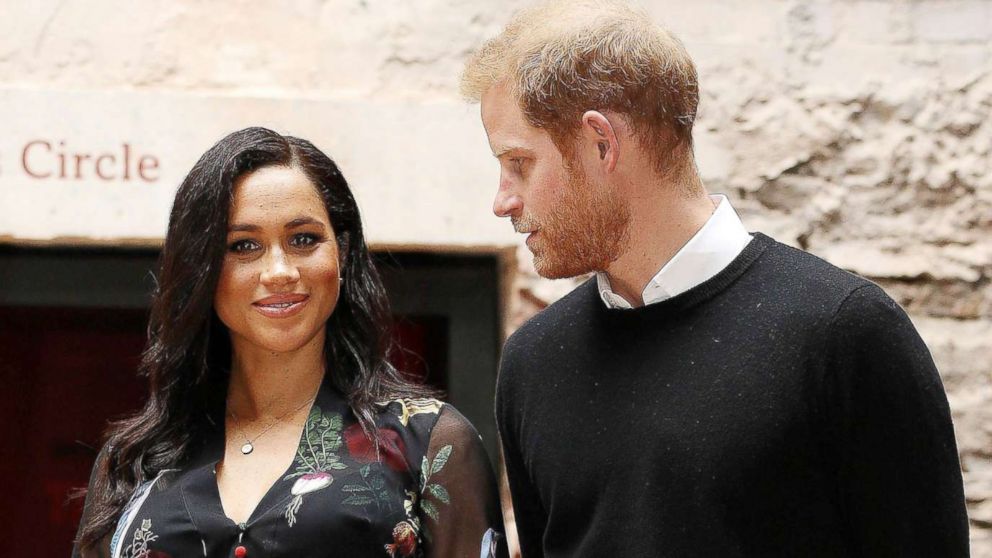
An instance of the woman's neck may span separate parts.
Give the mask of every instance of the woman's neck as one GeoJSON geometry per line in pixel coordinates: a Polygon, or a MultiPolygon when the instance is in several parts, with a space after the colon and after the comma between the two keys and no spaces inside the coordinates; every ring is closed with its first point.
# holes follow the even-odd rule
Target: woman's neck
{"type": "Polygon", "coordinates": [[[305,403],[315,395],[325,375],[324,345],[325,331],[322,331],[305,345],[292,352],[278,353],[253,345],[242,339],[232,339],[231,374],[227,397],[227,409],[244,421],[253,421],[281,416],[305,403]]]}

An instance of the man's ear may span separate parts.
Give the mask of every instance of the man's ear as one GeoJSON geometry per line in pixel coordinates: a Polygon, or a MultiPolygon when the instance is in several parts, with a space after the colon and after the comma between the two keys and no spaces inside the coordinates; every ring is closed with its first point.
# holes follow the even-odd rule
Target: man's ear
{"type": "Polygon", "coordinates": [[[582,139],[583,149],[594,149],[598,158],[606,172],[613,172],[619,159],[619,143],[616,131],[610,121],[602,112],[591,110],[584,113],[582,117],[582,139]]]}

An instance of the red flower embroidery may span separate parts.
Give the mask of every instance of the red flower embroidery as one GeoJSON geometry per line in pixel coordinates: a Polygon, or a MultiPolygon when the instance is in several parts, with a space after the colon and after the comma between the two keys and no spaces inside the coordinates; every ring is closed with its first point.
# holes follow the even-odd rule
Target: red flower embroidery
{"type": "Polygon", "coordinates": [[[395,526],[392,534],[394,538],[394,543],[385,545],[386,550],[394,557],[409,557],[413,556],[417,546],[416,531],[414,527],[406,521],[402,521],[395,526]]]}
{"type": "MultiPolygon", "coordinates": [[[[382,462],[394,471],[404,471],[408,469],[405,457],[405,445],[399,434],[395,430],[381,428],[377,430],[379,438],[379,452],[382,462]]],[[[360,425],[356,423],[346,428],[343,432],[343,437],[349,452],[356,461],[367,463],[376,461],[376,453],[372,442],[365,434],[360,425]]]]}

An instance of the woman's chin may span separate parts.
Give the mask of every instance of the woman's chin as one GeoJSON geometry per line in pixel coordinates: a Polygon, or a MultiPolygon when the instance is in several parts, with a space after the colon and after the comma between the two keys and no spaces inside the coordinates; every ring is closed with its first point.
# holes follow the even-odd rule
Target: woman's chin
{"type": "Polygon", "coordinates": [[[256,334],[246,338],[247,344],[258,350],[276,354],[293,353],[306,347],[313,342],[320,332],[273,331],[257,332],[256,334]]]}

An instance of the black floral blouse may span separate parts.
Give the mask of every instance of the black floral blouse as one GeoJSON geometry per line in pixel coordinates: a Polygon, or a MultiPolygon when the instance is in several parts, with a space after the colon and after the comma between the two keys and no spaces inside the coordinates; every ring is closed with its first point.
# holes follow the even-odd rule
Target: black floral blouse
{"type": "Polygon", "coordinates": [[[480,438],[469,422],[453,407],[433,399],[396,400],[380,404],[376,423],[381,440],[378,455],[343,398],[325,382],[309,413],[293,463],[268,491],[245,523],[237,524],[224,514],[214,471],[225,450],[221,431],[187,467],[165,471],[139,487],[120,518],[116,530],[92,553],[75,549],[72,556],[107,556],[115,558],[266,557],[405,557],[474,557],[506,556],[496,482],[480,438]]]}

